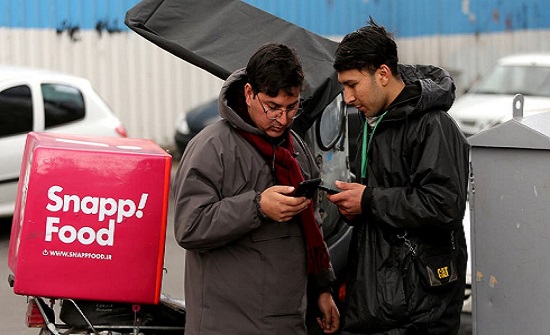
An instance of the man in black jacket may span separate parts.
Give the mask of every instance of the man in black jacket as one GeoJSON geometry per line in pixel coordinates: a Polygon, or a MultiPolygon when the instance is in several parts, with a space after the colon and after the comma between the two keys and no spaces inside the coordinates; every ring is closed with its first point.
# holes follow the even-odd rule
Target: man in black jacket
{"type": "Polygon", "coordinates": [[[467,198],[469,145],[453,120],[446,112],[453,103],[455,86],[449,74],[438,67],[398,65],[397,47],[391,35],[371,19],[367,26],[347,35],[338,46],[334,63],[339,82],[344,86],[345,101],[360,110],[365,122],[358,140],[359,148],[356,161],[358,183],[335,182],[341,192],[327,198],[339,207],[339,211],[354,228],[348,262],[349,270],[346,307],[343,314],[343,334],[456,334],[459,328],[461,310],[464,296],[467,253],[462,221],[467,198]]]}

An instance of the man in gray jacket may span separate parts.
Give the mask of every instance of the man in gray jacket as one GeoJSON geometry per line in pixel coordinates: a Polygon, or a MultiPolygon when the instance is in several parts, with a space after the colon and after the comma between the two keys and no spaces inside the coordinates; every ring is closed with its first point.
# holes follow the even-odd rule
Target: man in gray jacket
{"type": "Polygon", "coordinates": [[[234,72],[223,85],[219,98],[219,110],[222,120],[207,127],[190,142],[183,155],[174,181],[176,205],[175,210],[175,233],[178,243],[186,249],[185,278],[185,295],[187,311],[186,334],[306,334],[306,293],[308,281],[318,295],[319,325],[325,333],[334,333],[339,327],[339,314],[329,290],[334,277],[327,249],[315,217],[314,205],[310,199],[293,196],[293,192],[300,181],[318,176],[318,170],[308,149],[300,138],[289,129],[293,120],[301,113],[300,98],[304,78],[301,63],[293,49],[281,44],[269,44],[260,48],[250,59],[246,68],[234,72]]]}

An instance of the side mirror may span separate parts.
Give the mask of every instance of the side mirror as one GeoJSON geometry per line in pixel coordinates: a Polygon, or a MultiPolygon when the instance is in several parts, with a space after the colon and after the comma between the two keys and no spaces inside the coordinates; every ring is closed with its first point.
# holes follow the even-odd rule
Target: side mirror
{"type": "MultiPolygon", "coordinates": [[[[316,135],[320,149],[326,151],[331,150],[338,142],[342,143],[345,136],[345,131],[346,113],[345,104],[340,93],[327,107],[326,107],[320,119],[316,123],[316,135]]],[[[337,146],[336,150],[342,150],[343,148],[337,146]]]]}

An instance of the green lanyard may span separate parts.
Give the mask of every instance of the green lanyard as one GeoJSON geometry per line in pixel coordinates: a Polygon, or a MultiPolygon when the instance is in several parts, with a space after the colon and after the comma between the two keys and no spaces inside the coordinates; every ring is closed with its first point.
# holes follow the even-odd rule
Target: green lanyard
{"type": "Polygon", "coordinates": [[[374,134],[378,125],[386,114],[387,111],[380,116],[376,122],[370,137],[368,135],[368,122],[365,120],[363,132],[362,150],[361,171],[361,178],[364,180],[367,174],[368,161],[369,159],[368,154],[370,150],[371,143],[373,139],[374,134]]]}

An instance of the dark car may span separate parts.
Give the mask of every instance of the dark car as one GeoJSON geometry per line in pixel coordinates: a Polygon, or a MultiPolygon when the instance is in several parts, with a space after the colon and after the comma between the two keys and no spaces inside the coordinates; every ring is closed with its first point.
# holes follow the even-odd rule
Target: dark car
{"type": "MultiPolygon", "coordinates": [[[[205,127],[210,124],[220,119],[218,108],[218,102],[216,98],[192,109],[178,118],[176,125],[174,138],[179,154],[183,153],[189,141],[205,127]]],[[[348,139],[349,137],[348,147],[349,156],[352,161],[355,157],[357,149],[357,144],[356,140],[360,130],[361,122],[358,111],[354,106],[348,106],[347,109],[348,139]]],[[[351,172],[354,173],[354,165],[351,161],[350,168],[351,172]]]]}
{"type": "Polygon", "coordinates": [[[210,124],[220,119],[218,108],[217,99],[214,99],[196,107],[186,113],[181,115],[176,122],[176,126],[174,138],[179,154],[182,155],[189,141],[205,127],[210,124]]]}

